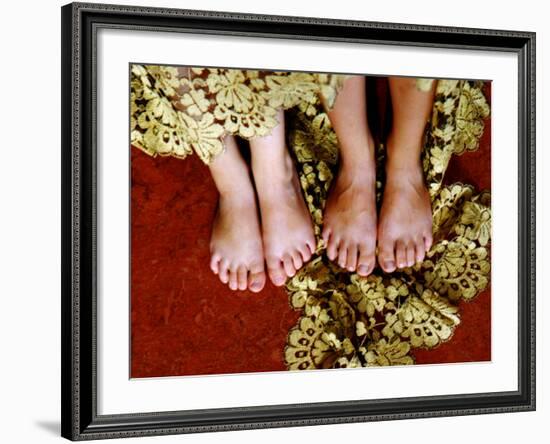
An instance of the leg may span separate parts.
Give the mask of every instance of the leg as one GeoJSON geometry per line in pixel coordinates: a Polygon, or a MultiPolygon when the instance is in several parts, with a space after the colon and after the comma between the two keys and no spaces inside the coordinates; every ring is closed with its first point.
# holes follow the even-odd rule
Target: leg
{"type": "Polygon", "coordinates": [[[303,197],[294,163],[288,153],[285,141],[284,113],[281,109],[278,115],[279,125],[267,136],[251,140],[252,169],[256,186],[261,213],[263,242],[269,277],[276,286],[284,285],[287,277],[292,277],[303,264],[310,259],[315,250],[315,240],[312,221],[303,197]]]}
{"type": "Polygon", "coordinates": [[[262,243],[255,195],[248,168],[240,153],[233,136],[225,136],[226,151],[215,158],[209,168],[220,195],[217,213],[214,221],[210,244],[211,256],[211,270],[217,274],[222,282],[228,284],[232,290],[243,290],[247,288],[254,292],[259,292],[265,284],[265,277],[262,243]]]}
{"type": "Polygon", "coordinates": [[[425,185],[421,162],[421,155],[423,135],[433,104],[435,82],[430,91],[420,91],[416,86],[416,79],[392,77],[389,79],[393,111],[393,125],[387,143],[386,182],[378,229],[379,263],[384,271],[392,273],[395,269],[414,265],[415,262],[421,262],[432,243],[432,216],[429,195],[425,185]]]}
{"type": "Polygon", "coordinates": [[[376,228],[375,173],[374,144],[368,125],[365,96],[365,76],[355,76],[347,79],[335,102],[333,109],[328,113],[338,138],[340,147],[340,168],[328,198],[324,215],[323,238],[327,247],[327,254],[330,260],[337,260],[340,266],[350,271],[357,271],[358,275],[366,276],[371,273],[375,265],[376,228]]]}

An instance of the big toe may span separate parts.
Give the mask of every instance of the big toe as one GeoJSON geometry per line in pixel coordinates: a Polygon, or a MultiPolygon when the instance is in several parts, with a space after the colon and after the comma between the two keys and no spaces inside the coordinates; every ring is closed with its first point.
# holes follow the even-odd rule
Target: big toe
{"type": "Polygon", "coordinates": [[[283,286],[286,281],[287,276],[281,262],[276,263],[270,263],[268,270],[269,277],[272,282],[275,286],[283,286]]]}
{"type": "Polygon", "coordinates": [[[264,270],[257,272],[250,272],[249,274],[248,285],[248,289],[251,291],[256,293],[262,290],[265,284],[266,280],[266,276],[264,270]]]}
{"type": "Polygon", "coordinates": [[[357,264],[357,274],[364,277],[368,276],[373,270],[375,265],[376,260],[373,248],[361,247],[360,249],[359,256],[357,264]]]}
{"type": "Polygon", "coordinates": [[[378,263],[379,261],[380,266],[384,272],[389,273],[396,271],[396,259],[394,253],[394,246],[393,242],[382,242],[379,246],[378,263]]]}

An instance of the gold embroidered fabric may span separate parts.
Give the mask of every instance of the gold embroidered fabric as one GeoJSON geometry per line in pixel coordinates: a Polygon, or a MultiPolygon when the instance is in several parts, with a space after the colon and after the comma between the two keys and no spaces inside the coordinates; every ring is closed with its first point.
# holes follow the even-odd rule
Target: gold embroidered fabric
{"type": "MultiPolygon", "coordinates": [[[[489,285],[491,224],[490,192],[477,192],[471,185],[461,184],[443,185],[443,177],[452,156],[476,150],[490,111],[482,89],[482,81],[438,80],[432,116],[426,130],[423,166],[432,202],[434,243],[423,263],[387,275],[377,268],[367,279],[341,269],[326,258],[320,236],[327,193],[338,167],[338,141],[326,112],[326,107],[331,107],[346,76],[324,74],[133,65],[131,80],[131,140],[133,145],[151,155],[169,155],[183,158],[195,152],[206,164],[223,150],[223,135],[232,134],[248,139],[268,134],[277,123],[275,116],[277,108],[287,109],[288,124],[287,133],[288,145],[293,153],[305,199],[313,219],[318,242],[316,255],[286,285],[291,306],[303,313],[297,324],[289,333],[283,356],[289,370],[322,368],[361,367],[413,364],[412,348],[432,348],[450,339],[460,321],[458,299],[471,300],[489,285]]],[[[379,202],[383,191],[383,167],[378,167],[377,198],[379,202]]],[[[417,79],[417,88],[427,91],[432,85],[433,79],[417,79]]],[[[377,147],[377,166],[383,166],[385,155],[384,145],[377,147]]]]}
{"type": "Polygon", "coordinates": [[[346,76],[314,73],[206,68],[192,68],[134,64],[131,68],[131,144],[151,155],[168,155],[183,158],[195,151],[206,164],[223,150],[223,135],[232,134],[247,139],[267,135],[278,123],[275,116],[278,108],[288,109],[296,106],[307,115],[316,113],[315,105],[321,101],[330,108],[346,76]]]}

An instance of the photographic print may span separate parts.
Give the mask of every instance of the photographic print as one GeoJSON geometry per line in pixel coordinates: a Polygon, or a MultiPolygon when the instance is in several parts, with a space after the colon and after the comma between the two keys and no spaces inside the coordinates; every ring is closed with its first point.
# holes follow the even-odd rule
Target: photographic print
{"type": "Polygon", "coordinates": [[[352,74],[138,64],[130,63],[131,258],[131,378],[435,364],[491,361],[491,80],[443,79],[352,74]]]}
{"type": "Polygon", "coordinates": [[[97,439],[527,411],[535,410],[535,33],[528,32],[220,12],[73,3],[62,8],[62,324],[62,436],[72,440],[97,439]]]}

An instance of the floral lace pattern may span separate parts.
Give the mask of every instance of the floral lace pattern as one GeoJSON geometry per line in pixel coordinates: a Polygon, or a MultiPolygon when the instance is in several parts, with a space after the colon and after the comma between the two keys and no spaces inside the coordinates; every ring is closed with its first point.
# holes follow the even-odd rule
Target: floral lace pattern
{"type": "MultiPolygon", "coordinates": [[[[377,268],[369,277],[364,278],[333,265],[324,254],[324,246],[320,236],[327,193],[338,166],[338,141],[326,112],[333,104],[345,76],[327,74],[133,65],[131,81],[131,140],[133,145],[151,155],[168,155],[183,158],[195,152],[206,164],[223,151],[223,135],[232,134],[248,139],[268,134],[277,123],[276,108],[288,109],[287,145],[292,150],[305,199],[313,219],[317,241],[317,253],[286,285],[291,306],[303,314],[289,334],[283,356],[289,370],[400,365],[413,364],[412,348],[432,348],[450,339],[461,320],[457,304],[458,299],[471,300],[489,285],[491,224],[490,192],[476,193],[472,186],[461,184],[443,185],[442,181],[451,157],[476,150],[490,111],[482,90],[483,82],[455,80],[438,80],[431,120],[426,129],[423,167],[432,202],[434,244],[421,264],[387,275],[377,268]]],[[[384,183],[383,168],[378,168],[377,199],[381,198],[384,183]]],[[[417,87],[422,90],[430,89],[433,79],[417,79],[417,87]]],[[[377,162],[383,164],[385,156],[384,145],[377,146],[377,162]]]]}
{"type": "Polygon", "coordinates": [[[278,108],[288,109],[297,106],[308,115],[315,114],[319,102],[331,107],[345,76],[327,74],[206,68],[189,68],[133,64],[131,68],[131,143],[151,155],[168,155],[183,158],[195,151],[206,164],[223,151],[223,136],[228,133],[248,139],[267,135],[278,123],[275,116],[278,108]]]}

